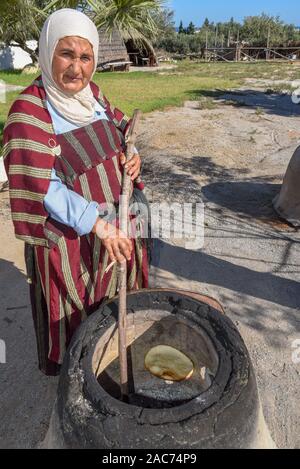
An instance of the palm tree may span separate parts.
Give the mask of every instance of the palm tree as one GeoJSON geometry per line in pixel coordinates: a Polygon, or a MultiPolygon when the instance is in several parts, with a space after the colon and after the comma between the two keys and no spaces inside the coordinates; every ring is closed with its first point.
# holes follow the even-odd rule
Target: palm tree
{"type": "Polygon", "coordinates": [[[29,48],[27,44],[28,40],[34,39],[38,40],[42,23],[44,18],[39,9],[38,9],[34,0],[2,0],[1,4],[0,27],[0,41],[8,46],[12,45],[16,45],[20,47],[29,54],[34,64],[37,62],[37,52],[29,48]]]}
{"type": "Polygon", "coordinates": [[[86,0],[59,0],[43,1],[39,2],[42,4],[40,8],[46,15],[47,16],[50,12],[63,8],[69,8],[85,10],[88,6],[88,1],[86,0]]]}
{"type": "Polygon", "coordinates": [[[160,12],[165,2],[164,0],[88,0],[84,1],[64,0],[52,0],[44,9],[44,13],[49,13],[50,10],[65,7],[78,8],[93,13],[93,20],[97,27],[103,29],[110,37],[116,28],[120,33],[125,42],[131,39],[137,45],[143,47],[148,51],[150,62],[155,60],[155,52],[153,47],[151,41],[155,39],[160,31],[156,19],[156,13],[160,12]]]}
{"type": "Polygon", "coordinates": [[[45,19],[51,12],[61,8],[77,8],[92,15],[93,20],[98,28],[102,28],[110,37],[115,28],[119,31],[125,42],[131,39],[137,45],[144,48],[148,51],[150,62],[155,60],[155,53],[151,41],[155,39],[160,31],[157,19],[157,15],[162,9],[165,0],[54,0],[50,1],[44,0],[1,0],[0,33],[0,41],[7,45],[17,45],[30,54],[33,63],[37,62],[38,51],[33,51],[27,46],[26,41],[33,39],[38,40],[41,28],[45,19]]]}

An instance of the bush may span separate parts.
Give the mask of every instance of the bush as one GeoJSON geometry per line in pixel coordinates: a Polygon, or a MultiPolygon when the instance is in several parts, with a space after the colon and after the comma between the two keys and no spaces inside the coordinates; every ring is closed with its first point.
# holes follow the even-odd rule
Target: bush
{"type": "Polygon", "coordinates": [[[200,52],[202,47],[204,46],[202,36],[201,34],[187,35],[189,34],[178,34],[174,33],[174,34],[163,37],[159,40],[158,40],[156,44],[156,48],[161,48],[165,50],[170,53],[184,54],[195,53],[200,52]]]}

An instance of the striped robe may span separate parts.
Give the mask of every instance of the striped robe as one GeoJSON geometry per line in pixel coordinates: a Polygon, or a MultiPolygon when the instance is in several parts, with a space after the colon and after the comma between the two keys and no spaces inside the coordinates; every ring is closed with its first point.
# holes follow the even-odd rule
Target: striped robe
{"type": "MultiPolygon", "coordinates": [[[[40,76],[31,85],[18,96],[11,108],[4,130],[4,145],[3,150],[4,162],[8,176],[11,209],[16,237],[25,241],[25,256],[30,285],[31,302],[36,333],[40,370],[49,375],[58,373],[66,348],[79,324],[98,307],[103,299],[113,297],[117,292],[117,274],[116,265],[110,272],[104,273],[109,261],[107,252],[99,239],[92,234],[80,237],[74,230],[50,218],[42,203],[48,189],[53,168],[68,187],[86,198],[101,203],[109,202],[117,205],[121,189],[121,173],[120,154],[125,148],[125,136],[130,121],[119,109],[113,108],[93,82],[91,86],[94,96],[105,109],[110,121],[100,121],[61,135],[55,135],[50,115],[45,102],[46,96],[40,76]]],[[[147,288],[148,277],[147,250],[142,238],[134,240],[133,256],[128,264],[128,289],[147,288]]],[[[136,189],[143,189],[142,181],[136,181],[136,189]]]]}

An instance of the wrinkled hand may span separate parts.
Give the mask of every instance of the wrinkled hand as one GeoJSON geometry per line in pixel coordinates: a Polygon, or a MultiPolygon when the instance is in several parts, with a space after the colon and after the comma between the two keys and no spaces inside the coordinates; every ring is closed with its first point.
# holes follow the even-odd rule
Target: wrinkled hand
{"type": "Polygon", "coordinates": [[[93,228],[92,232],[96,234],[101,240],[108,252],[109,256],[112,261],[117,261],[121,263],[127,260],[131,260],[132,246],[132,242],[123,232],[113,225],[99,218],[96,222],[93,228]]]}
{"type": "Polygon", "coordinates": [[[120,156],[120,160],[122,165],[124,165],[125,164],[126,171],[129,176],[130,176],[132,181],[133,181],[139,176],[141,168],[141,159],[139,155],[138,154],[134,154],[132,158],[126,163],[126,156],[122,153],[120,156]]]}

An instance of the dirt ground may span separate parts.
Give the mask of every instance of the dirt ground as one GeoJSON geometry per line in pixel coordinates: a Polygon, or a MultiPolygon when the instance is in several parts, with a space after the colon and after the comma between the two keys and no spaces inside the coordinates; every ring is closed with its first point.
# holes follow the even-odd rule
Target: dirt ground
{"type": "MultiPolygon", "coordinates": [[[[217,97],[214,109],[200,109],[199,102],[187,102],[184,107],[149,114],[144,117],[138,146],[144,162],[143,173],[147,186],[147,192],[151,201],[196,202],[205,201],[205,239],[203,249],[187,250],[184,240],[155,239],[151,273],[151,286],[178,287],[211,295],[221,302],[228,316],[234,321],[246,343],[255,369],[265,417],[273,438],[279,448],[300,448],[300,426],[299,385],[300,365],[292,362],[293,341],[300,338],[300,236],[298,231],[278,219],[272,208],[272,199],[278,192],[288,163],[296,147],[300,145],[299,106],[293,105],[289,96],[266,94],[251,83],[251,88],[217,97]]],[[[22,243],[14,239],[6,192],[0,195],[1,308],[0,337],[7,344],[7,364],[0,364],[1,376],[0,447],[33,447],[44,438],[55,394],[56,378],[45,378],[37,371],[35,345],[24,268],[22,243]]]]}

